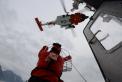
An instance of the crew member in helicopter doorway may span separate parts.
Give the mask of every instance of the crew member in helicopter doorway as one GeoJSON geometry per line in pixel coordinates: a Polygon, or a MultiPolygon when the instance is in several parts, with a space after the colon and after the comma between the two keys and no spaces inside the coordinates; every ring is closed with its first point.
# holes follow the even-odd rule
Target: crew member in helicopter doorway
{"type": "Polygon", "coordinates": [[[71,56],[70,55],[65,57],[63,57],[60,55],[61,49],[61,44],[57,43],[53,43],[53,45],[50,51],[48,51],[48,47],[47,46],[43,46],[43,47],[40,51],[38,55],[39,59],[37,63],[37,66],[32,70],[30,80],[29,78],[28,82],[62,82],[64,81],[60,79],[61,75],[62,75],[63,67],[65,61],[71,60],[71,56]]]}

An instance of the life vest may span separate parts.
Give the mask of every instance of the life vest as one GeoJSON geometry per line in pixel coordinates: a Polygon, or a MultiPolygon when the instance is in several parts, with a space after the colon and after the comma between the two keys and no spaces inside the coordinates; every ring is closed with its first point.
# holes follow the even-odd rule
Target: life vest
{"type": "Polygon", "coordinates": [[[62,57],[60,56],[58,56],[57,61],[54,61],[50,62],[49,67],[50,67],[49,70],[50,70],[58,77],[60,77],[62,73],[63,69],[64,61],[62,57]]]}
{"type": "Polygon", "coordinates": [[[34,76],[40,77],[42,79],[49,80],[49,82],[59,82],[59,77],[60,77],[62,73],[63,67],[64,62],[62,57],[60,56],[59,55],[57,61],[52,61],[49,63],[45,61],[49,54],[49,52],[42,52],[44,53],[39,53],[38,58],[39,56],[38,64],[37,62],[37,66],[33,71],[32,69],[31,75],[34,76]]]}

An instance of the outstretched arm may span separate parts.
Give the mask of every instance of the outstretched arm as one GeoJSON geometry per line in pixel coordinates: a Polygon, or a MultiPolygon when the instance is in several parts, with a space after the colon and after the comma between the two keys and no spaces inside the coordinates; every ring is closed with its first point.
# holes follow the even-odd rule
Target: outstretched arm
{"type": "Polygon", "coordinates": [[[65,62],[66,61],[71,60],[73,58],[70,56],[70,55],[63,58],[65,62]]]}
{"type": "Polygon", "coordinates": [[[38,57],[40,57],[40,56],[48,51],[48,47],[47,46],[43,46],[43,47],[39,52],[38,57]]]}

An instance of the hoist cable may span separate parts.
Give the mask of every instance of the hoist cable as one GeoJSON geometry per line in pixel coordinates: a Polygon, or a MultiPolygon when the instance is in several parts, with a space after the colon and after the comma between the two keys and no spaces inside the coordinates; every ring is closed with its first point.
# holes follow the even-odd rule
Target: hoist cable
{"type": "Polygon", "coordinates": [[[74,68],[79,74],[82,79],[86,82],[87,82],[87,81],[79,71],[74,65],[72,62],[72,65],[74,68]]]}
{"type": "MultiPolygon", "coordinates": [[[[88,82],[87,81],[79,71],[73,63],[71,62],[72,65],[77,72],[84,81],[84,82],[88,82]]],[[[63,49],[64,51],[62,51],[66,57],[65,51],[64,53],[65,50],[70,56],[70,53],[65,49],[63,49]]]]}

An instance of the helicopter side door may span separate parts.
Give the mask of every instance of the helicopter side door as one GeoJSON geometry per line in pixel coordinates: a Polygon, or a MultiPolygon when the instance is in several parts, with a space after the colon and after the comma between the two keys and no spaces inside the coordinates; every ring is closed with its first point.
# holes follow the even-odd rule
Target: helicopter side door
{"type": "Polygon", "coordinates": [[[105,80],[105,82],[122,82],[122,9],[122,1],[105,1],[101,6],[96,12],[87,25],[84,30],[84,34],[92,51],[97,62],[105,80]]]}
{"type": "Polygon", "coordinates": [[[57,16],[56,23],[57,24],[62,26],[60,27],[63,27],[71,24],[69,20],[70,20],[70,16],[68,15],[60,15],[62,16],[57,16]]]}

